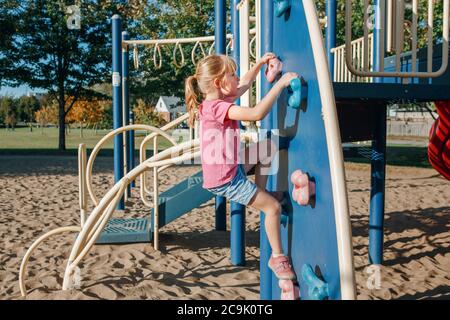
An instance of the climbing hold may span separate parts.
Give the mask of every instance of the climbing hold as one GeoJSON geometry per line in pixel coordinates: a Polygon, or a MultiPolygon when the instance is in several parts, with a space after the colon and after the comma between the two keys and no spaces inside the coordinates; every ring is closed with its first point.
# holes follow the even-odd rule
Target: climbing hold
{"type": "Polygon", "coordinates": [[[312,198],[315,196],[316,190],[315,182],[310,180],[308,175],[300,170],[295,170],[291,175],[291,181],[293,184],[292,199],[300,205],[306,205],[310,204],[312,198]]]}
{"type": "Polygon", "coordinates": [[[282,63],[278,58],[273,58],[268,61],[265,73],[266,78],[269,83],[272,83],[276,78],[282,71],[283,64],[282,63]]]}
{"type": "Polygon", "coordinates": [[[305,264],[302,268],[301,274],[304,281],[308,288],[308,295],[309,299],[314,300],[323,300],[329,296],[329,291],[328,284],[318,278],[312,268],[309,264],[305,264]]]}
{"type": "Polygon", "coordinates": [[[301,83],[299,78],[295,78],[290,81],[290,89],[292,92],[291,96],[289,98],[288,102],[288,106],[296,109],[299,108],[301,100],[301,83]]]}
{"type": "Polygon", "coordinates": [[[275,12],[276,17],[281,17],[291,6],[290,0],[275,0],[274,6],[275,12]]]}
{"type": "Polygon", "coordinates": [[[300,299],[300,290],[297,282],[295,282],[291,280],[279,280],[279,286],[281,290],[281,300],[296,300],[300,299]]]}
{"type": "Polygon", "coordinates": [[[301,106],[302,101],[304,101],[307,97],[307,87],[306,82],[303,81],[303,79],[295,78],[290,81],[290,86],[288,89],[290,94],[291,94],[288,101],[288,106],[297,109],[301,106]]]}

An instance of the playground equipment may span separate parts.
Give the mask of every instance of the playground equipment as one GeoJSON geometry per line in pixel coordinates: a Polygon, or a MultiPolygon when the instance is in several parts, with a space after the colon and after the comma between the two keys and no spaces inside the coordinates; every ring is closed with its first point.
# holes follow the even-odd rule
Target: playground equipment
{"type": "Polygon", "coordinates": [[[293,184],[292,199],[300,205],[307,205],[311,202],[311,198],[315,196],[315,185],[314,181],[310,181],[309,176],[300,170],[297,170],[292,173],[291,178],[291,183],[293,184]]]}
{"type": "Polygon", "coordinates": [[[274,82],[276,78],[282,71],[283,64],[282,63],[278,58],[273,58],[275,59],[270,59],[267,67],[265,73],[266,78],[269,83],[270,83],[274,82]]]}
{"type": "MultiPolygon", "coordinates": [[[[276,280],[267,265],[271,254],[264,227],[264,214],[261,214],[261,299],[356,299],[351,230],[343,161],[342,142],[372,140],[371,165],[371,192],[369,234],[369,263],[382,264],[386,138],[386,105],[393,101],[404,100],[427,101],[450,101],[448,62],[448,36],[449,0],[443,2],[443,28],[442,43],[435,45],[433,39],[428,38],[428,47],[403,53],[404,2],[375,0],[375,29],[371,35],[368,25],[370,0],[364,0],[364,38],[351,40],[351,12],[354,1],[346,1],[346,45],[336,48],[336,0],[327,0],[327,33],[324,46],[320,21],[313,0],[263,0],[256,1],[255,34],[256,58],[265,52],[275,52],[283,64],[283,70],[302,74],[279,98],[277,103],[261,124],[261,128],[285,138],[287,147],[279,152],[278,172],[269,178],[267,190],[281,190],[293,195],[282,214],[281,221],[283,249],[291,256],[298,283],[276,280]],[[395,48],[395,55],[386,56],[385,52],[395,48]],[[282,33],[291,37],[273,37],[282,33]]],[[[127,115],[128,46],[142,44],[121,36],[120,17],[114,16],[113,21],[113,67],[114,131],[102,140],[91,155],[87,164],[84,146],[80,148],[80,194],[81,226],[56,229],[39,238],[28,250],[22,263],[20,274],[21,293],[26,294],[24,280],[27,262],[34,249],[49,236],[65,232],[79,232],[71,253],[64,277],[63,289],[71,288],[79,263],[96,242],[152,241],[158,249],[158,228],[198,205],[190,198],[189,207],[167,209],[171,201],[201,183],[201,172],[163,193],[158,193],[158,173],[172,165],[199,157],[199,143],[192,131],[190,141],[177,145],[165,131],[173,127],[173,123],[160,129],[147,126],[129,125],[122,112],[127,115]],[[116,184],[98,202],[92,189],[92,164],[101,144],[115,137],[115,168],[116,184]],[[139,236],[126,234],[130,229],[125,220],[115,222],[110,219],[117,206],[123,209],[122,197],[127,194],[127,186],[141,176],[141,198],[149,208],[151,218],[127,221],[143,227],[139,236]],[[137,129],[152,132],[140,146],[140,164],[134,168],[129,149],[123,147],[123,133],[137,129]],[[157,136],[166,138],[174,146],[158,153],[157,136]],[[153,170],[153,193],[145,187],[145,171],[153,170]],[[96,207],[87,218],[86,189],[96,207]],[[154,155],[145,160],[145,146],[153,138],[154,155]],[[101,232],[122,224],[116,235],[101,232]],[[124,172],[123,157],[130,164],[124,172]],[[152,194],[152,202],[146,199],[147,194],[152,194]]],[[[233,0],[232,7],[233,54],[243,73],[249,65],[249,0],[238,2],[233,0]]],[[[245,212],[241,205],[231,204],[231,262],[237,266],[245,263],[244,246],[245,212]]],[[[216,33],[214,39],[217,53],[226,53],[225,1],[216,0],[216,33]]],[[[216,198],[216,230],[225,230],[225,198],[216,198]]],[[[417,48],[417,0],[413,0],[412,49],[417,48]]],[[[258,80],[257,101],[270,89],[270,82],[260,76],[258,80]]],[[[440,140],[438,155],[442,161],[448,159],[448,143],[440,140]]],[[[173,64],[180,65],[184,58],[180,51],[182,40],[169,40],[181,59],[173,64]]],[[[163,42],[154,41],[154,61],[159,67],[162,61],[158,53],[163,42]]],[[[428,0],[428,30],[433,28],[433,0],[428,0]]],[[[199,39],[192,52],[205,53],[199,39]]],[[[206,198],[212,196],[198,188],[197,192],[206,198]]],[[[132,146],[131,134],[124,139],[132,146]]],[[[239,102],[246,106],[249,98],[244,98],[239,102]]],[[[441,118],[448,125],[448,115],[441,118]]],[[[435,131],[444,128],[437,124],[435,131]]],[[[443,103],[444,112],[449,111],[443,103]]]]}
{"type": "MultiPolygon", "coordinates": [[[[443,1],[442,19],[436,20],[441,22],[443,31],[440,43],[433,38],[432,31],[435,26],[433,15],[437,13],[432,1],[427,2],[427,47],[418,49],[417,28],[425,22],[418,22],[418,0],[412,0],[411,52],[404,52],[404,26],[405,6],[404,1],[346,1],[345,45],[337,46],[337,1],[327,0],[327,11],[326,48],[322,48],[322,39],[319,20],[312,1],[278,1],[262,1],[261,40],[262,52],[275,52],[283,63],[283,70],[296,72],[302,75],[307,100],[297,109],[289,107],[289,92],[280,96],[277,105],[261,124],[263,129],[278,129],[281,136],[290,136],[289,148],[280,154],[278,174],[270,178],[267,186],[269,190],[289,190],[295,200],[297,186],[288,179],[296,170],[300,170],[316,181],[316,193],[314,206],[306,206],[293,202],[292,209],[284,213],[288,222],[282,229],[284,248],[291,256],[294,269],[299,277],[302,299],[354,299],[355,295],[350,226],[343,168],[341,143],[372,140],[371,161],[371,191],[369,233],[369,263],[382,264],[386,143],[386,105],[396,101],[424,101],[449,100],[448,37],[449,1],[443,1]],[[362,3],[364,15],[363,31],[364,35],[361,39],[352,39],[352,7],[362,3]]],[[[266,266],[271,253],[262,227],[261,230],[261,299],[278,299],[280,292],[279,286],[266,266]]],[[[262,96],[270,89],[269,82],[262,82],[262,96]]]]}
{"type": "Polygon", "coordinates": [[[428,153],[429,161],[438,172],[447,179],[450,180],[450,106],[448,101],[439,101],[435,103],[439,115],[438,118],[433,125],[430,131],[430,142],[428,148],[428,153]]]}

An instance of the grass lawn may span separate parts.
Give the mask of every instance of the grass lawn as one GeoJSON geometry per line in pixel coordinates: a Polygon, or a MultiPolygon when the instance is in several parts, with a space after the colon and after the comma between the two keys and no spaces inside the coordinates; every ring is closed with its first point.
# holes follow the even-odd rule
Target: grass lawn
{"type": "MultiPolygon", "coordinates": [[[[388,165],[413,167],[432,168],[428,160],[427,147],[422,147],[402,145],[397,145],[389,146],[388,144],[387,149],[386,162],[388,165]]],[[[370,160],[367,155],[365,156],[359,155],[356,147],[354,151],[348,152],[344,151],[345,161],[351,162],[362,163],[370,163],[370,160]]]]}
{"type": "MultiPolygon", "coordinates": [[[[43,132],[39,129],[33,129],[32,133],[28,128],[18,128],[14,131],[9,131],[3,128],[0,131],[0,155],[34,155],[38,154],[47,155],[61,155],[57,148],[58,144],[58,128],[45,128],[43,132]]],[[[431,167],[428,161],[426,147],[407,145],[408,141],[405,141],[405,145],[392,145],[387,147],[387,164],[392,165],[420,167],[431,167]]],[[[100,139],[110,131],[108,130],[99,130],[96,134],[94,130],[83,130],[83,138],[80,138],[80,129],[71,129],[66,136],[66,145],[67,151],[62,155],[76,155],[79,143],[85,143],[90,151],[100,139]]],[[[346,161],[362,163],[370,163],[370,160],[357,152],[344,152],[346,161]]],[[[100,151],[100,156],[113,156],[113,141],[111,141],[100,151]]],[[[164,149],[170,146],[169,142],[163,138],[159,138],[159,145],[160,150],[164,149]]],[[[136,135],[136,151],[138,152],[139,144],[145,136],[143,132],[136,135]]],[[[151,142],[146,150],[151,150],[153,146],[151,142]]]]}
{"type": "MultiPolygon", "coordinates": [[[[46,128],[43,130],[34,128],[31,133],[29,128],[17,128],[13,131],[7,130],[1,127],[0,132],[0,155],[5,154],[60,154],[58,151],[58,128],[46,128]]],[[[83,137],[80,137],[80,129],[71,129],[66,136],[66,147],[67,151],[62,154],[76,154],[80,143],[85,143],[88,149],[93,149],[97,142],[111,130],[98,130],[96,134],[95,130],[83,129],[83,137]]],[[[105,145],[103,155],[112,155],[113,149],[113,139],[105,145]]],[[[159,149],[165,149],[171,145],[165,138],[159,138],[159,149]]],[[[139,151],[139,146],[145,135],[143,132],[136,134],[136,150],[139,151]]],[[[147,149],[153,149],[153,143],[149,143],[147,149]]]]}

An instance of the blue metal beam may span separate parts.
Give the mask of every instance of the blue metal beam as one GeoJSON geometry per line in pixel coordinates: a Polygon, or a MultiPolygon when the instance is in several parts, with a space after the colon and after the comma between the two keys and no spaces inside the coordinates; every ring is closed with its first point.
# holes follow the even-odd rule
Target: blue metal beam
{"type": "MultiPolygon", "coordinates": [[[[385,169],[386,147],[386,106],[384,106],[377,115],[374,136],[372,143],[371,176],[371,192],[370,207],[369,230],[369,262],[375,264],[381,264],[383,253],[383,233],[384,211],[385,187],[385,169]]],[[[375,14],[374,49],[374,71],[380,71],[381,67],[382,59],[384,59],[384,52],[381,56],[379,53],[379,46],[384,45],[380,40],[385,38],[382,33],[386,29],[382,27],[380,4],[386,0],[375,0],[375,14]]],[[[375,83],[383,82],[383,78],[374,78],[375,83]]]]}
{"type": "MultiPolygon", "coordinates": [[[[121,31],[122,25],[120,15],[114,15],[112,18],[112,59],[113,77],[112,81],[113,95],[113,128],[116,129],[122,127],[122,72],[122,36],[121,31]]],[[[115,136],[114,141],[114,172],[115,184],[124,176],[123,165],[123,136],[120,134],[115,136]]],[[[125,207],[123,197],[118,204],[117,209],[122,211],[125,207]]]]}
{"type": "MultiPolygon", "coordinates": [[[[246,207],[238,203],[231,202],[230,207],[231,227],[230,232],[231,262],[233,265],[244,266],[246,262],[245,255],[245,229],[246,207]]],[[[231,17],[231,31],[233,35],[233,57],[238,67],[239,66],[240,56],[239,27],[239,12],[237,8],[238,0],[232,0],[230,9],[231,17]]],[[[235,102],[238,106],[240,103],[240,98],[235,102]]],[[[237,72],[238,76],[240,71],[238,68],[237,72]]],[[[243,129],[242,124],[240,129],[243,129]]]]}
{"type": "Polygon", "coordinates": [[[326,40],[326,45],[327,55],[330,73],[333,77],[334,71],[334,56],[331,52],[331,49],[336,47],[336,31],[337,9],[337,0],[327,0],[326,7],[327,17],[326,40]]]}
{"type": "MultiPolygon", "coordinates": [[[[270,300],[272,296],[272,275],[271,271],[268,267],[268,262],[271,255],[271,249],[265,229],[265,216],[261,211],[260,216],[260,299],[265,300],[270,300]]],[[[261,54],[268,52],[272,52],[273,48],[272,40],[273,34],[273,0],[263,0],[261,3],[261,30],[260,34],[261,36],[261,54]]],[[[263,74],[264,70],[261,70],[261,97],[265,96],[271,88],[271,84],[267,82],[263,74]]],[[[269,130],[273,128],[272,122],[273,112],[275,111],[270,111],[261,123],[261,128],[264,129],[269,130]]],[[[267,188],[268,190],[272,190],[272,177],[269,176],[267,188]]]]}
{"type": "MultiPolygon", "coordinates": [[[[122,80],[123,103],[123,112],[125,120],[123,124],[124,126],[129,125],[129,50],[128,45],[122,47],[122,76],[123,82],[122,80]]],[[[130,159],[130,133],[128,130],[125,134],[125,140],[127,143],[126,154],[127,172],[132,170],[130,159]]],[[[122,40],[129,40],[129,35],[127,31],[122,31],[122,40]]],[[[130,198],[131,194],[131,183],[127,188],[127,194],[130,198]]]]}
{"type": "MultiPolygon", "coordinates": [[[[215,50],[217,54],[225,54],[226,50],[226,0],[215,0],[215,50]]],[[[217,196],[215,201],[216,201],[215,207],[216,217],[215,222],[216,226],[216,230],[221,231],[226,231],[226,198],[217,196]]]]}

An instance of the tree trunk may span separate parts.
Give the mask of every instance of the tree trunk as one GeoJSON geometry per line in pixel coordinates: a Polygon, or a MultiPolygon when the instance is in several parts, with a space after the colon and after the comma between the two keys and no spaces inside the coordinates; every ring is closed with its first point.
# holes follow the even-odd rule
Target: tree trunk
{"type": "Polygon", "coordinates": [[[59,151],[64,151],[66,150],[65,137],[65,119],[64,100],[64,94],[61,100],[61,98],[60,97],[59,104],[59,113],[58,117],[59,129],[59,143],[58,147],[59,151]]]}
{"type": "Polygon", "coordinates": [[[80,138],[83,138],[83,125],[81,121],[80,124],[80,138]]]}

